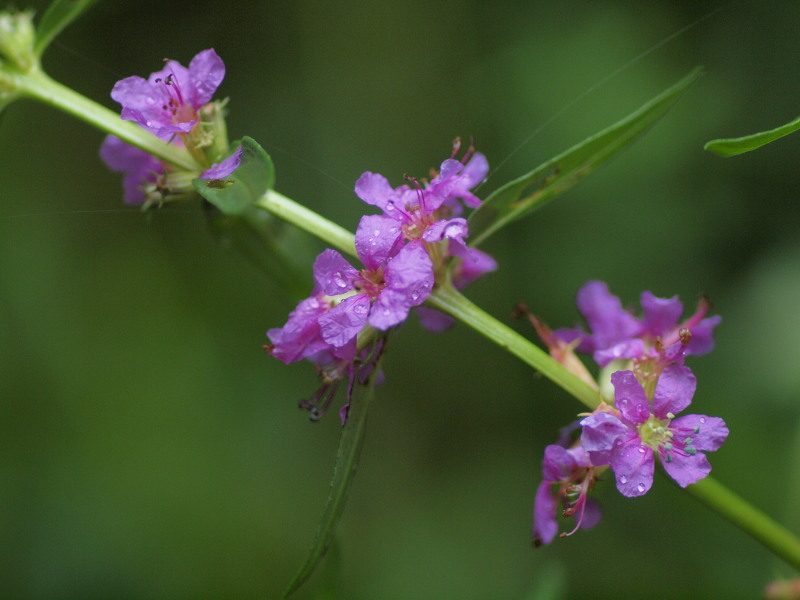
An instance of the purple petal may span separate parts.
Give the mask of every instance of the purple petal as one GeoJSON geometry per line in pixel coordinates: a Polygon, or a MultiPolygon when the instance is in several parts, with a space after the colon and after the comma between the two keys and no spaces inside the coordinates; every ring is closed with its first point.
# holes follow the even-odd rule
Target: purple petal
{"type": "Polygon", "coordinates": [[[423,245],[419,243],[412,242],[405,245],[387,265],[384,276],[386,287],[384,291],[389,290],[404,297],[408,307],[420,305],[427,299],[431,292],[434,285],[433,264],[423,245]]]}
{"type": "Polygon", "coordinates": [[[591,499],[586,499],[581,522],[581,528],[588,530],[598,524],[602,517],[602,513],[600,505],[595,501],[591,499]]]}
{"type": "Polygon", "coordinates": [[[711,466],[705,454],[701,452],[692,455],[684,455],[677,453],[671,453],[672,460],[668,462],[662,459],[662,464],[667,473],[683,488],[698,481],[706,477],[711,472],[711,466]]]}
{"type": "Polygon", "coordinates": [[[638,437],[621,445],[612,452],[610,465],[614,471],[618,490],[626,497],[636,497],[645,494],[652,486],[654,471],[654,460],[652,448],[640,444],[638,437]]]}
{"type": "Polygon", "coordinates": [[[156,172],[163,171],[164,167],[160,161],[142,150],[128,144],[113,136],[107,136],[100,148],[100,156],[107,166],[115,171],[123,173],[124,202],[131,205],[141,204],[145,199],[145,194],[142,188],[145,184],[155,182],[157,178],[156,172]]]}
{"type": "Polygon", "coordinates": [[[160,98],[155,98],[153,87],[147,80],[137,76],[132,76],[123,79],[117,82],[112,89],[111,97],[125,108],[129,108],[140,111],[147,111],[157,108],[160,110],[159,102],[160,98]]]}
{"type": "Polygon", "coordinates": [[[657,382],[653,400],[653,413],[660,419],[667,419],[667,412],[675,415],[683,411],[691,402],[696,389],[696,378],[689,367],[678,365],[670,365],[664,369],[657,382]]]}
{"type": "Polygon", "coordinates": [[[456,322],[454,318],[436,309],[430,308],[426,306],[417,306],[416,313],[423,327],[430,331],[438,333],[446,330],[453,326],[456,322]]]}
{"type": "Polygon", "coordinates": [[[638,434],[621,421],[618,417],[606,412],[597,412],[581,420],[580,424],[583,428],[581,435],[581,445],[589,454],[593,465],[607,464],[607,453],[613,449],[618,441],[634,437],[638,440],[638,434]]]}
{"type": "Polygon", "coordinates": [[[281,328],[270,329],[267,334],[273,345],[270,354],[287,364],[309,357],[330,347],[320,336],[320,328],[317,319],[328,310],[329,305],[312,296],[300,302],[294,311],[290,314],[286,324],[281,328]]]}
{"type": "Polygon", "coordinates": [[[402,241],[402,233],[399,223],[392,218],[382,215],[368,215],[361,218],[355,236],[355,245],[357,254],[368,270],[375,270],[384,265],[398,250],[402,241]]]}
{"type": "Polygon", "coordinates": [[[200,178],[205,179],[221,179],[229,176],[240,166],[242,155],[242,146],[239,146],[235,152],[219,163],[212,164],[212,167],[207,170],[200,175],[200,178]]]}
{"type": "Polygon", "coordinates": [[[590,327],[596,348],[603,349],[624,340],[637,336],[641,331],[641,324],[633,316],[623,309],[620,300],[609,292],[607,285],[600,281],[589,281],[578,292],[577,303],[580,311],[586,319],[590,327]]]}
{"type": "Polygon", "coordinates": [[[592,356],[598,366],[603,367],[618,359],[635,359],[644,356],[645,352],[644,340],[633,338],[615,344],[608,348],[595,351],[592,356]]]}
{"type": "Polygon", "coordinates": [[[611,381],[615,389],[615,406],[620,412],[622,417],[635,424],[640,424],[645,422],[650,416],[650,407],[645,393],[642,386],[636,378],[632,371],[616,371],[611,376],[611,381]]]}
{"type": "Polygon", "coordinates": [[[669,429],[685,440],[685,436],[691,437],[691,445],[701,451],[716,451],[725,441],[730,431],[722,418],[703,415],[690,414],[672,420],[669,429]]]}
{"type": "Polygon", "coordinates": [[[641,296],[641,304],[643,308],[644,316],[643,321],[644,331],[653,337],[663,336],[667,332],[676,326],[683,311],[683,306],[677,296],[670,298],[658,298],[648,291],[644,291],[641,296]]]}
{"type": "Polygon", "coordinates": [[[369,314],[369,324],[379,330],[387,330],[392,327],[399,324],[407,318],[410,308],[406,296],[388,289],[384,289],[376,300],[369,314]]]}
{"type": "Polygon", "coordinates": [[[333,346],[340,347],[351,341],[365,326],[369,310],[370,300],[365,294],[357,294],[346,299],[319,318],[319,322],[322,338],[333,346]]]}
{"type": "Polygon", "coordinates": [[[212,100],[213,95],[225,76],[225,67],[223,62],[213,49],[207,49],[197,54],[191,61],[188,69],[190,82],[189,100],[194,108],[198,109],[212,100]]]}
{"type": "Polygon", "coordinates": [[[468,236],[468,227],[466,219],[462,218],[454,218],[447,220],[440,220],[434,223],[426,229],[422,237],[424,241],[431,243],[435,243],[445,239],[449,239],[457,242],[466,249],[463,239],[468,236]]]}
{"type": "Polygon", "coordinates": [[[721,316],[715,316],[704,319],[696,326],[691,328],[692,337],[688,345],[689,352],[694,355],[700,355],[708,353],[712,351],[715,345],[713,337],[713,330],[721,321],[721,316]]]}
{"type": "Polygon", "coordinates": [[[394,191],[386,178],[382,175],[370,172],[365,172],[360,176],[355,185],[355,194],[362,200],[368,204],[376,206],[387,212],[387,204],[394,199],[394,191]]]}
{"type": "Polygon", "coordinates": [[[458,289],[463,289],[475,280],[487,273],[497,269],[497,262],[491,256],[484,252],[474,248],[469,248],[458,264],[454,269],[453,276],[453,284],[458,289]]]}
{"type": "Polygon", "coordinates": [[[470,189],[482,181],[487,175],[489,168],[487,158],[481,153],[477,152],[465,166],[461,174],[464,179],[465,186],[470,189]]]}
{"type": "Polygon", "coordinates": [[[555,537],[558,530],[557,516],[558,502],[551,490],[551,484],[544,480],[539,486],[535,497],[533,513],[533,536],[540,544],[549,544],[555,537]]]}
{"type": "Polygon", "coordinates": [[[569,329],[565,328],[561,328],[553,331],[553,335],[558,339],[568,344],[569,344],[577,340],[581,340],[574,350],[581,352],[591,352],[595,350],[594,341],[590,335],[580,328],[573,328],[569,329]]]}
{"type": "MultiPolygon", "coordinates": [[[[551,444],[545,448],[544,456],[542,466],[542,476],[545,481],[554,482],[560,481],[568,477],[569,475],[577,466],[575,458],[567,449],[559,445],[551,444]]],[[[588,459],[584,449],[585,458],[588,459]]],[[[588,466],[592,466],[590,462],[588,466]]]]}
{"type": "Polygon", "coordinates": [[[326,295],[335,296],[343,294],[353,289],[353,282],[359,273],[340,253],[331,249],[325,249],[316,259],[313,268],[314,278],[317,290],[326,295]]]}

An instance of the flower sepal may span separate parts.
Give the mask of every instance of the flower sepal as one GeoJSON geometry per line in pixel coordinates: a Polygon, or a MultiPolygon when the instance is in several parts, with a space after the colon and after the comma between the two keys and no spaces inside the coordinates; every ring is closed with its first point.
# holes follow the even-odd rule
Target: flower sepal
{"type": "Polygon", "coordinates": [[[10,66],[16,70],[26,73],[39,67],[39,61],[34,50],[34,44],[36,36],[32,21],[34,14],[30,11],[12,12],[3,10],[0,14],[0,68],[5,70],[10,66]]]}

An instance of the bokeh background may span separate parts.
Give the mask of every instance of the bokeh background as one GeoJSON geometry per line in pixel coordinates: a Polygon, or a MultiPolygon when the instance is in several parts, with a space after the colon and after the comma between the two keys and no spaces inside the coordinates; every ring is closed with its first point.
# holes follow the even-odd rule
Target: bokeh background
{"type": "MultiPolygon", "coordinates": [[[[453,137],[471,138],[498,170],[481,190],[482,195],[631,112],[700,63],[708,72],[654,130],[567,195],[487,242],[502,268],[469,290],[474,301],[529,336],[530,327],[508,316],[519,300],[555,327],[577,323],[574,293],[587,279],[602,279],[633,308],[642,289],[683,298],[688,309],[706,292],[723,318],[715,353],[691,361],[699,380],[694,411],[723,416],[732,429],[728,442],[712,459],[715,477],[798,531],[800,365],[800,133],[748,155],[725,160],[702,151],[704,141],[772,128],[797,116],[800,4],[783,2],[395,1],[192,2],[100,2],[47,52],[45,67],[54,77],[112,108],[109,92],[116,79],[157,70],[165,56],[186,63],[201,49],[214,46],[228,67],[219,95],[229,97],[231,136],[252,135],[271,153],[278,167],[278,189],[353,230],[364,209],[351,190],[362,170],[382,172],[397,186],[405,173],[423,176],[449,154],[453,137]]],[[[295,404],[317,387],[310,364],[286,366],[264,355],[265,330],[282,324],[295,302],[239,256],[213,241],[198,205],[142,213],[121,205],[121,180],[97,159],[102,133],[47,107],[25,101],[10,105],[0,122],[0,596],[11,598],[276,598],[306,556],[325,500],[339,432],[335,414],[313,425],[295,404]]],[[[766,582],[792,572],[754,541],[662,478],[642,499],[624,500],[607,481],[597,489],[606,516],[598,527],[540,549],[530,548],[530,515],[543,449],[582,406],[463,325],[434,336],[411,320],[392,343],[358,474],[342,521],[334,555],[296,597],[370,600],[568,598],[759,598],[766,582]]],[[[303,243],[310,258],[323,247],[310,237],[303,243]]]]}

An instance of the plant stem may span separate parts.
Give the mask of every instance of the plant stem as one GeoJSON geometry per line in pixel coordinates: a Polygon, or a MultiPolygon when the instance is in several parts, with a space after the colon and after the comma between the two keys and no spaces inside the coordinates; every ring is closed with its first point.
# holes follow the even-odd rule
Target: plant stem
{"type": "Polygon", "coordinates": [[[687,487],[686,491],[744,531],[761,543],[776,555],[784,560],[796,569],[800,569],[800,540],[792,533],[768,516],[711,477],[707,477],[697,483],[687,487]]]}
{"type": "Polygon", "coordinates": [[[59,109],[76,117],[93,126],[184,170],[195,171],[202,170],[202,166],[198,164],[185,148],[166,143],[133,122],[122,120],[118,114],[52,79],[39,69],[23,73],[12,72],[8,74],[12,85],[20,95],[32,98],[59,109]]]}
{"type": "Polygon", "coordinates": [[[471,302],[452,286],[448,284],[436,288],[428,301],[433,306],[447,313],[465,323],[521,360],[538,371],[572,395],[590,409],[595,410],[601,399],[599,392],[572,373],[533,343],[487,313],[471,302]]]}
{"type": "MultiPolygon", "coordinates": [[[[36,99],[71,114],[95,127],[182,169],[198,172],[201,167],[184,148],[168,144],[131,122],[122,120],[117,114],[53,80],[38,69],[23,73],[4,73],[14,93],[36,99]]],[[[598,392],[528,340],[472,303],[448,283],[437,287],[428,300],[429,304],[460,320],[546,376],[589,408],[594,409],[601,401],[598,392]]],[[[800,540],[786,529],[716,481],[708,477],[687,488],[688,492],[739,527],[796,568],[800,569],[800,540]]],[[[354,235],[347,230],[275,191],[268,191],[255,205],[312,234],[345,254],[355,256],[354,235]]]]}

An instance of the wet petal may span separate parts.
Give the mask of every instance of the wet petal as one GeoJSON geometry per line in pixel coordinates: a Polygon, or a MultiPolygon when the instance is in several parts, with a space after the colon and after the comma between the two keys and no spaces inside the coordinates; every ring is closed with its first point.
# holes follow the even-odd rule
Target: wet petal
{"type": "Polygon", "coordinates": [[[375,270],[387,263],[390,258],[397,253],[402,243],[402,233],[399,223],[392,218],[382,215],[368,215],[361,218],[355,236],[355,245],[357,254],[367,269],[375,270]]]}
{"type": "Polygon", "coordinates": [[[632,423],[639,424],[644,423],[650,416],[650,407],[644,390],[632,371],[616,371],[611,376],[611,381],[615,389],[615,406],[620,412],[623,417],[632,423]]]}
{"type": "Polygon", "coordinates": [[[654,460],[652,448],[641,445],[637,437],[621,445],[612,452],[610,465],[614,471],[618,490],[626,497],[636,497],[644,494],[652,487],[654,471],[654,460]]]}
{"type": "Polygon", "coordinates": [[[343,294],[353,289],[353,281],[358,274],[357,270],[335,250],[327,249],[316,258],[313,268],[316,289],[322,293],[331,296],[335,296],[343,294]]]}
{"type": "Polygon", "coordinates": [[[672,460],[668,462],[662,459],[662,464],[665,470],[681,487],[685,487],[702,479],[708,475],[711,470],[711,466],[706,456],[703,452],[698,452],[693,455],[684,455],[677,453],[671,453],[672,460]]]}
{"type": "Polygon", "coordinates": [[[586,319],[590,327],[596,348],[603,349],[626,339],[634,337],[641,332],[641,325],[636,318],[623,309],[619,298],[610,293],[606,284],[600,281],[589,281],[578,292],[577,303],[580,311],[586,319]]]}
{"type": "Polygon", "coordinates": [[[658,298],[648,291],[644,291],[641,295],[641,303],[644,315],[643,322],[644,330],[650,335],[654,337],[661,336],[676,326],[683,311],[683,306],[676,295],[671,298],[658,298]]]}
{"type": "Polygon", "coordinates": [[[697,386],[696,378],[689,367],[678,365],[670,365],[665,368],[658,380],[653,399],[653,413],[660,419],[667,419],[667,413],[677,414],[683,411],[691,402],[697,386]]]}
{"type": "Polygon", "coordinates": [[[698,450],[705,451],[716,451],[725,441],[729,433],[729,431],[723,419],[718,417],[711,417],[704,415],[691,414],[683,416],[673,420],[670,425],[670,430],[679,430],[683,433],[690,436],[692,440],[691,445],[698,450]]]}
{"type": "Polygon", "coordinates": [[[242,146],[239,146],[235,152],[220,162],[212,165],[213,166],[200,175],[200,178],[205,179],[221,179],[229,176],[240,166],[242,155],[242,146]]]}
{"type": "Polygon", "coordinates": [[[197,54],[190,62],[188,71],[189,80],[188,100],[196,110],[212,100],[213,95],[225,76],[225,67],[223,61],[216,53],[214,49],[207,49],[197,54]]]}
{"type": "Polygon", "coordinates": [[[558,530],[557,516],[558,502],[551,490],[551,484],[544,480],[539,486],[535,497],[533,513],[533,536],[540,544],[549,544],[555,537],[558,530]]]}
{"type": "Polygon", "coordinates": [[[320,317],[319,322],[322,338],[333,346],[340,347],[348,343],[362,330],[366,323],[369,311],[370,299],[364,294],[357,294],[346,299],[320,317]]]}

